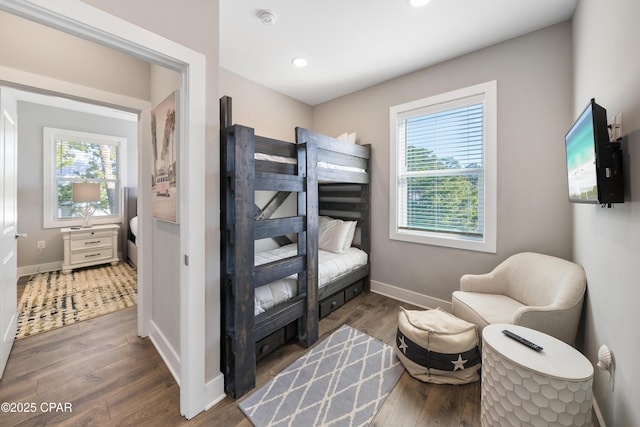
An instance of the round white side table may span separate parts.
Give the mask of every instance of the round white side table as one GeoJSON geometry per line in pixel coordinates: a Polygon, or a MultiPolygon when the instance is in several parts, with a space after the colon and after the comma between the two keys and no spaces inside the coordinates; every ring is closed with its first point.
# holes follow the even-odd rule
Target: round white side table
{"type": "Polygon", "coordinates": [[[483,329],[481,389],[481,426],[591,426],[593,366],[580,352],[562,341],[541,332],[532,329],[510,324],[492,324],[483,329]],[[505,328],[543,347],[542,351],[538,352],[506,336],[502,332],[505,328]]]}

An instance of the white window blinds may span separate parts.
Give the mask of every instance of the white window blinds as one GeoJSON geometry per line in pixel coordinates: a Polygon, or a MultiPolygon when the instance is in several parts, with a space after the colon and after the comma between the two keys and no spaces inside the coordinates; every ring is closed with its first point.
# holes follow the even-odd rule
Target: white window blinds
{"type": "Polygon", "coordinates": [[[490,81],[390,107],[390,138],[389,239],[423,244],[494,253],[496,249],[497,211],[497,81],[490,81]]]}
{"type": "Polygon", "coordinates": [[[484,106],[482,98],[476,96],[402,113],[397,116],[397,196],[397,225],[399,229],[458,234],[469,238],[482,237],[484,230],[484,163],[483,159],[484,133],[484,106]]]}

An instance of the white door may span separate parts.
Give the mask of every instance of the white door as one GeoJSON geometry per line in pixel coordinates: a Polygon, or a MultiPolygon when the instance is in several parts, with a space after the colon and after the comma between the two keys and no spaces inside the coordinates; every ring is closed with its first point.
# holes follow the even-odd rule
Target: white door
{"type": "Polygon", "coordinates": [[[16,216],[17,148],[17,103],[14,96],[8,89],[0,87],[0,229],[0,340],[0,379],[2,376],[15,338],[17,323],[17,242],[16,216]]]}

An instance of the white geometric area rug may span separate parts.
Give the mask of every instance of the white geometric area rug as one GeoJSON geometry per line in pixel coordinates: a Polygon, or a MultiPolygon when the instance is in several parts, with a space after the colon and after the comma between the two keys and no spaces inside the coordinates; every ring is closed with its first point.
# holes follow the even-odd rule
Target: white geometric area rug
{"type": "Polygon", "coordinates": [[[404,368],[395,355],[392,347],[353,328],[344,325],[239,404],[240,408],[256,427],[291,426],[295,427],[328,426],[368,426],[387,396],[404,372],[404,368]]]}

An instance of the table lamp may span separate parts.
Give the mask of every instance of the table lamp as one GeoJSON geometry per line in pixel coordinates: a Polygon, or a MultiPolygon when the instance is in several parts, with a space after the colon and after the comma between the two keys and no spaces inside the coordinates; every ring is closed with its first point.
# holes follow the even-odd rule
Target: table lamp
{"type": "Polygon", "coordinates": [[[100,201],[100,183],[91,183],[86,182],[82,183],[73,183],[72,190],[72,199],[74,203],[85,203],[80,209],[80,213],[84,220],[83,227],[86,228],[91,227],[90,219],[96,209],[91,204],[91,203],[100,201]]]}

